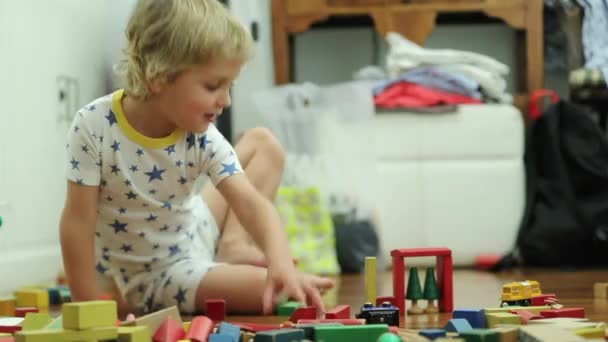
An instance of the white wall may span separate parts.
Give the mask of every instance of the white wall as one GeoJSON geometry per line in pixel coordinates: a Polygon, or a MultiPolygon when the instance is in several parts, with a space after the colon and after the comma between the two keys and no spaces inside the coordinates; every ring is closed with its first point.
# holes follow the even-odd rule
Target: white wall
{"type": "Polygon", "coordinates": [[[79,84],[79,96],[74,105],[79,107],[104,92],[103,58],[104,54],[104,29],[114,21],[106,16],[106,0],[50,0],[46,1],[0,0],[0,98],[3,107],[0,114],[0,212],[5,219],[4,226],[0,230],[0,293],[8,293],[19,286],[53,280],[61,268],[61,262],[58,232],[58,222],[65,195],[66,183],[63,170],[65,163],[65,137],[68,123],[59,120],[56,76],[63,75],[76,79],[79,84]]]}

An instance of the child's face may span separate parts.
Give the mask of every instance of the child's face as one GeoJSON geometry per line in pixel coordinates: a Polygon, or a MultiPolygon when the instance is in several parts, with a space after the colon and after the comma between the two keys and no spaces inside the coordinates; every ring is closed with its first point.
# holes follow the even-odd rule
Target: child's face
{"type": "Polygon", "coordinates": [[[168,119],[178,127],[190,132],[201,133],[206,131],[210,123],[214,122],[217,116],[221,114],[222,110],[231,104],[229,89],[240,72],[243,61],[235,59],[216,59],[209,63],[189,69],[181,73],[171,82],[163,86],[158,94],[160,98],[163,111],[169,115],[168,119]]]}

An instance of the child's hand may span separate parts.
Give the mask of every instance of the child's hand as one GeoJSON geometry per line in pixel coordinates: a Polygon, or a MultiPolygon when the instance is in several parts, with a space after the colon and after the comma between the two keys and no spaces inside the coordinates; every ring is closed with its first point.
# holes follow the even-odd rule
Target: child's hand
{"type": "Polygon", "coordinates": [[[305,275],[298,272],[291,261],[290,262],[270,263],[268,271],[266,287],[263,298],[263,309],[265,314],[271,314],[273,310],[274,305],[278,303],[283,293],[290,298],[301,303],[308,303],[317,307],[320,312],[325,312],[325,308],[320,295],[319,288],[333,287],[333,282],[326,280],[324,285],[319,283],[320,278],[305,275]]]}

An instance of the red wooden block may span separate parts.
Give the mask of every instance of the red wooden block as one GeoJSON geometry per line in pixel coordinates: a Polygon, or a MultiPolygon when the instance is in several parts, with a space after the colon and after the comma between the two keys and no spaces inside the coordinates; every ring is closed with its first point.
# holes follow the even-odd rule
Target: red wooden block
{"type": "Polygon", "coordinates": [[[557,301],[556,295],[554,294],[543,294],[541,295],[535,296],[531,298],[531,305],[534,306],[542,306],[552,304],[552,303],[557,301]]]}
{"type": "Polygon", "coordinates": [[[13,334],[16,332],[21,330],[22,328],[21,326],[17,325],[0,325],[0,333],[6,333],[13,334]]]}
{"type": "Polygon", "coordinates": [[[540,319],[545,318],[541,316],[530,311],[523,309],[519,309],[517,310],[511,310],[511,313],[515,314],[520,316],[523,324],[527,324],[530,320],[540,319]]]}
{"type": "Polygon", "coordinates": [[[182,324],[181,324],[171,317],[167,317],[160,326],[155,333],[153,337],[153,342],[174,342],[180,340],[184,338],[186,334],[182,324]]]}
{"type": "Polygon", "coordinates": [[[311,306],[307,307],[305,307],[297,308],[290,317],[288,321],[294,322],[298,322],[298,320],[303,319],[315,319],[318,317],[317,314],[317,307],[311,306]]]}
{"type": "Polygon", "coordinates": [[[302,319],[297,322],[297,324],[308,324],[329,323],[339,323],[345,325],[365,325],[366,320],[364,319],[356,319],[350,318],[352,319],[317,319],[319,320],[311,319],[302,319]]]}
{"type": "Polygon", "coordinates": [[[380,305],[384,302],[390,302],[393,306],[397,306],[396,304],[397,302],[394,296],[382,296],[376,298],[376,306],[382,306],[380,305]]]}
{"type": "Polygon", "coordinates": [[[572,318],[585,318],[585,312],[584,308],[564,308],[560,309],[553,309],[540,312],[540,315],[545,318],[567,317],[572,318]]]}
{"type": "Polygon", "coordinates": [[[225,320],[226,312],[226,307],[224,299],[210,299],[205,301],[205,315],[214,321],[220,322],[225,320]]]}
{"type": "Polygon", "coordinates": [[[38,313],[39,311],[39,309],[35,307],[20,307],[15,309],[15,316],[18,317],[25,317],[26,314],[31,312],[34,313],[38,313]]]}
{"type": "Polygon", "coordinates": [[[193,342],[206,342],[210,333],[212,332],[214,326],[213,321],[209,318],[205,316],[196,316],[192,321],[188,332],[185,339],[189,339],[193,342]]]}
{"type": "Polygon", "coordinates": [[[340,305],[335,308],[326,312],[325,317],[327,319],[347,319],[351,318],[351,310],[350,305],[340,305]]]}

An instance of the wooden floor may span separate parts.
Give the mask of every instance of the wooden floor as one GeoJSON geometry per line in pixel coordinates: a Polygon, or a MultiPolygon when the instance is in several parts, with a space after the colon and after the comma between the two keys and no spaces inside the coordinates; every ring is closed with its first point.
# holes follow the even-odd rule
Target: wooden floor
{"type": "MultiPolygon", "coordinates": [[[[472,270],[455,270],[454,275],[454,308],[476,308],[499,307],[502,284],[513,281],[536,280],[540,282],[543,293],[555,293],[560,303],[567,307],[584,307],[588,318],[593,321],[608,322],[608,299],[593,299],[593,285],[597,282],[608,282],[608,270],[585,271],[550,270],[529,269],[506,272],[498,274],[472,270]]],[[[329,308],[342,304],[350,304],[354,314],[364,302],[364,279],[362,275],[344,275],[337,279],[338,286],[334,291],[325,296],[325,301],[329,308]]],[[[433,314],[407,317],[404,328],[415,329],[443,327],[452,315],[447,313],[433,314]]],[[[385,295],[392,295],[392,274],[388,272],[378,278],[378,296],[385,295]]],[[[250,322],[280,323],[286,318],[282,317],[251,317],[236,316],[228,318],[233,321],[250,322]]]]}

